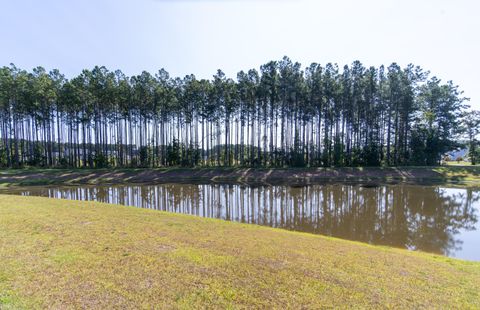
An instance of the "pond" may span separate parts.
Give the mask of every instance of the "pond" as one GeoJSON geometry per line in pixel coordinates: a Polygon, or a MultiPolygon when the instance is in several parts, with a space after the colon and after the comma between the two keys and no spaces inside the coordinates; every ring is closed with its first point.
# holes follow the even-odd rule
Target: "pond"
{"type": "Polygon", "coordinates": [[[300,187],[280,186],[250,186],[225,184],[159,184],[154,185],[95,186],[55,187],[32,187],[17,189],[10,189],[2,193],[81,200],[90,200],[193,215],[254,224],[331,236],[345,239],[441,254],[464,259],[480,261],[480,225],[478,220],[480,209],[480,190],[468,188],[463,189],[438,186],[402,185],[371,185],[367,186],[339,184],[321,185],[312,185],[300,187]]]}

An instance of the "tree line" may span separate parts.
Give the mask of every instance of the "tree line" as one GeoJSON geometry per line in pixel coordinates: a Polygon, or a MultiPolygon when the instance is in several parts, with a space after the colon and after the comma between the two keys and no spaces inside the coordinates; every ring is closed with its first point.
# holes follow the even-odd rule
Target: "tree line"
{"type": "Polygon", "coordinates": [[[458,145],[455,138],[461,129],[461,117],[468,105],[459,88],[450,81],[445,83],[419,67],[411,64],[402,69],[396,62],[387,67],[365,67],[358,60],[340,69],[337,64],[328,63],[324,66],[314,63],[305,68],[286,57],[279,61],[271,61],[256,69],[239,72],[235,80],[228,77],[219,69],[212,79],[198,79],[193,75],[177,78],[171,77],[163,68],[153,75],[145,71],[130,78],[119,70],[113,71],[97,66],[68,80],[57,69],[48,72],[40,66],[28,72],[13,65],[0,67],[0,167],[40,166],[45,167],[122,167],[213,166],[277,167],[434,165],[440,163],[442,154],[458,145]]]}

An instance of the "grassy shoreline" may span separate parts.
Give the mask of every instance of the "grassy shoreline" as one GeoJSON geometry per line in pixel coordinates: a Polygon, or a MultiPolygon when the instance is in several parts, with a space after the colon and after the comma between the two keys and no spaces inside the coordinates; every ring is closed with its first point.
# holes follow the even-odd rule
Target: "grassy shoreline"
{"type": "Polygon", "coordinates": [[[86,169],[16,169],[0,170],[0,187],[44,185],[105,185],[135,183],[146,183],[150,184],[161,183],[216,183],[263,184],[281,184],[298,185],[319,184],[327,182],[378,183],[397,183],[401,182],[416,184],[447,184],[476,187],[480,185],[480,166],[438,166],[436,167],[387,167],[329,168],[277,168],[273,169],[263,168],[164,168],[86,169]]]}
{"type": "Polygon", "coordinates": [[[210,308],[311,308],[340,306],[350,308],[476,308],[480,307],[480,263],[463,261],[436,255],[369,245],[326,237],[238,223],[91,202],[71,201],[34,197],[0,195],[0,308],[113,308],[117,307],[210,308]]]}

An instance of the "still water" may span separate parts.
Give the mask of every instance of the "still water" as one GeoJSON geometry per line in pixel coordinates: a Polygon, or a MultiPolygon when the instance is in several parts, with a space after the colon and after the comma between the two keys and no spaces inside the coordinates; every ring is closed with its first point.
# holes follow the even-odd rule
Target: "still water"
{"type": "Polygon", "coordinates": [[[480,261],[480,226],[478,218],[480,211],[480,190],[451,188],[436,186],[402,185],[363,186],[342,184],[320,185],[313,185],[302,187],[276,186],[262,186],[252,187],[240,185],[205,184],[160,184],[152,185],[49,187],[32,187],[7,191],[11,194],[29,195],[80,200],[92,200],[138,207],[255,224],[332,236],[346,239],[442,254],[463,259],[480,261]]]}

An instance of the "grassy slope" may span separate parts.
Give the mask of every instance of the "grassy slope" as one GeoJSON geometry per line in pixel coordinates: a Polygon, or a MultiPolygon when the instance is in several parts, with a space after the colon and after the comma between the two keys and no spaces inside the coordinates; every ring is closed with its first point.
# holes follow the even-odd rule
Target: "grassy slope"
{"type": "Polygon", "coordinates": [[[201,307],[242,307],[287,308],[330,306],[381,308],[386,306],[394,308],[430,307],[451,308],[480,308],[480,263],[466,262],[444,257],[389,248],[372,246],[320,236],[228,222],[90,202],[78,202],[43,198],[0,195],[0,308],[42,308],[47,306],[55,308],[99,308],[151,306],[180,308],[201,307]]]}
{"type": "Polygon", "coordinates": [[[145,169],[19,169],[0,170],[0,187],[59,184],[66,185],[87,184],[156,183],[179,182],[208,182],[294,184],[302,185],[306,184],[336,181],[341,182],[399,182],[422,183],[426,182],[459,184],[466,186],[480,186],[480,166],[441,166],[439,167],[390,167],[386,168],[376,167],[338,168],[294,168],[276,169],[220,168],[167,168],[145,169]]]}

